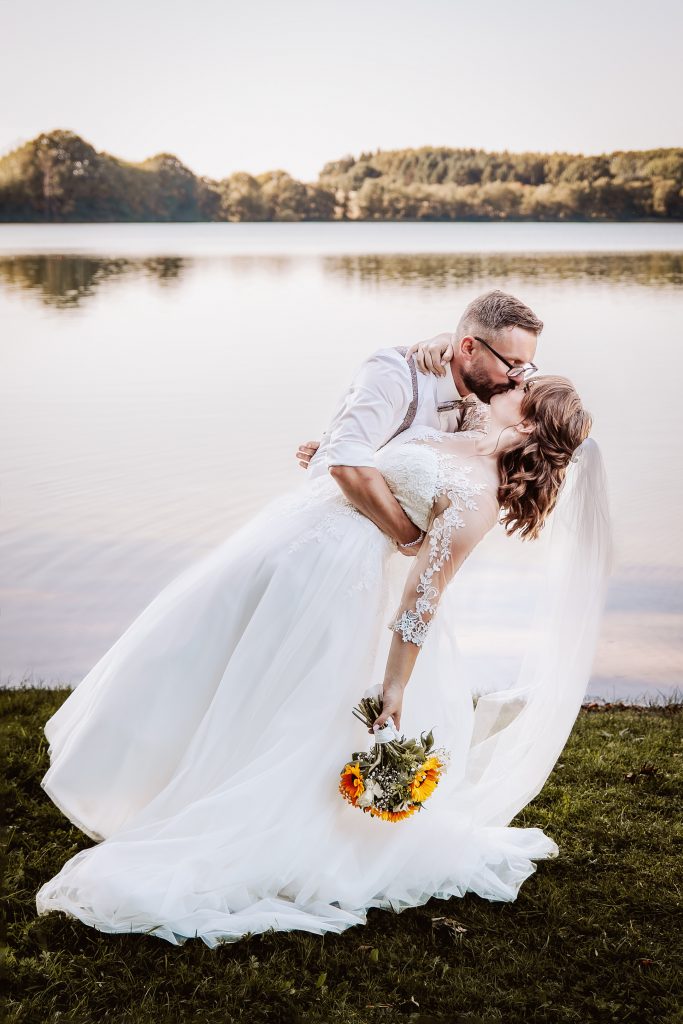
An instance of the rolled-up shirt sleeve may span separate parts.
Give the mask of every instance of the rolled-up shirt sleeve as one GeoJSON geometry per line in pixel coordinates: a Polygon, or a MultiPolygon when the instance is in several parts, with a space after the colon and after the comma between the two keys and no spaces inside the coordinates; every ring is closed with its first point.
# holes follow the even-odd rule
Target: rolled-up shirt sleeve
{"type": "Polygon", "coordinates": [[[328,467],[340,465],[375,467],[375,452],[386,443],[403,422],[413,394],[410,367],[402,355],[394,349],[383,349],[377,351],[361,365],[327,433],[325,459],[328,467]]]}

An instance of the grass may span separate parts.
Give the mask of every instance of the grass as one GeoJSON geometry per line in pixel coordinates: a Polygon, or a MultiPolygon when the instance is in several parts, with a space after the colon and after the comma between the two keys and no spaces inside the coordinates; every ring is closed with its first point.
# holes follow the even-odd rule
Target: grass
{"type": "Polygon", "coordinates": [[[5,1019],[9,1022],[75,1022],[239,1024],[369,1024],[404,1021],[414,1024],[531,1024],[535,1022],[661,1024],[683,1020],[680,1008],[680,857],[683,844],[680,824],[682,704],[642,707],[585,705],[560,759],[541,794],[515,819],[514,825],[542,827],[560,846],[560,858],[540,863],[513,903],[493,903],[469,893],[464,899],[438,900],[402,913],[371,910],[367,925],[319,938],[302,932],[267,933],[211,950],[198,939],[179,947],[145,935],[105,935],[59,913],[37,918],[34,893],[70,856],[93,843],[61,815],[38,785],[49,763],[42,726],[70,691],[25,687],[0,690],[5,763],[2,797],[6,822],[3,858],[5,1019]]]}

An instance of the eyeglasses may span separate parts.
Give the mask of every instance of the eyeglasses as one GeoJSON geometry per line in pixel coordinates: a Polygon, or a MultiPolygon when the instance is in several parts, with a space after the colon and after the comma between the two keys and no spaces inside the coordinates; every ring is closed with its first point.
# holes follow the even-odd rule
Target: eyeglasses
{"type": "Polygon", "coordinates": [[[538,367],[534,363],[529,362],[516,366],[499,353],[485,340],[477,336],[473,336],[475,340],[479,341],[483,344],[499,359],[508,367],[507,376],[511,379],[515,380],[520,378],[525,381],[538,371],[538,367]]]}

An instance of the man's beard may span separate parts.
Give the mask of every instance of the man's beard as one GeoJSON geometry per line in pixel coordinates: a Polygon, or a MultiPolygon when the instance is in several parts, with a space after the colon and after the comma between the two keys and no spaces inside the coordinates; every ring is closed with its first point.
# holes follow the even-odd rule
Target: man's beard
{"type": "Polygon", "coordinates": [[[511,382],[508,384],[502,384],[498,382],[493,382],[484,371],[475,370],[471,372],[466,371],[462,373],[462,379],[467,388],[471,392],[482,402],[488,404],[494,395],[506,392],[516,385],[511,382]]]}

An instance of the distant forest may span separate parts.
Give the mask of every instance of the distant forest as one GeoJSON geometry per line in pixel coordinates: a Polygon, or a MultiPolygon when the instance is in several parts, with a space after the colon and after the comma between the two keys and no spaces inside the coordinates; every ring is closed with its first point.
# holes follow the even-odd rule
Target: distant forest
{"type": "Polygon", "coordinates": [[[476,149],[430,148],[367,152],[326,163],[314,184],[298,181],[282,169],[253,175],[241,171],[219,180],[196,175],[177,158],[165,152],[136,164],[97,150],[73,132],[62,130],[44,133],[0,159],[0,222],[231,221],[615,221],[683,219],[683,148],[622,152],[593,156],[562,154],[490,152],[476,149]]]}

